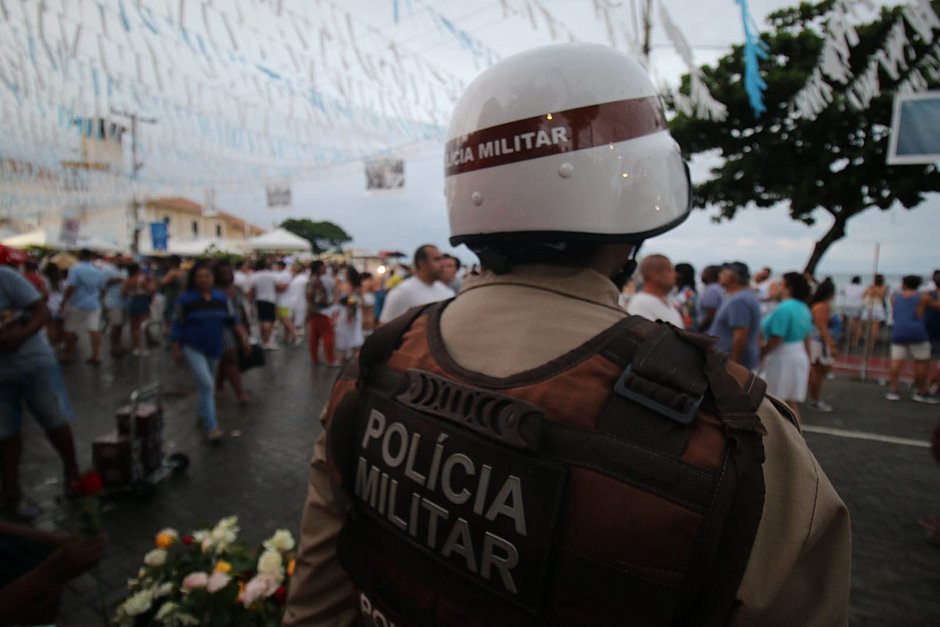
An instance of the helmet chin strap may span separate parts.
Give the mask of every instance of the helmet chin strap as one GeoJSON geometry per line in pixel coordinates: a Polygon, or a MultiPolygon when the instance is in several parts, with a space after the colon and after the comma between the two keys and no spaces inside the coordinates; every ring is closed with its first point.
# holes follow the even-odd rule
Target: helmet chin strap
{"type": "Polygon", "coordinates": [[[619,291],[623,289],[623,287],[632,276],[636,270],[637,266],[636,256],[641,248],[643,242],[641,241],[634,245],[630,252],[630,255],[628,260],[621,270],[611,278],[611,279],[619,291]]]}

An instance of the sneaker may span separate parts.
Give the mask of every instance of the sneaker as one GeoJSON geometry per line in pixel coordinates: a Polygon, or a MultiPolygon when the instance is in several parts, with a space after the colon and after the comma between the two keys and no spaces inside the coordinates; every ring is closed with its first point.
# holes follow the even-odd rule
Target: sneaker
{"type": "Polygon", "coordinates": [[[898,393],[894,392],[889,392],[885,394],[885,398],[890,401],[900,401],[901,399],[900,395],[898,393]]]}
{"type": "Polygon", "coordinates": [[[922,395],[918,393],[914,393],[911,397],[914,401],[927,404],[934,405],[940,403],[940,399],[935,396],[931,394],[922,395]]]}
{"type": "Polygon", "coordinates": [[[816,400],[809,403],[809,407],[816,410],[829,413],[833,411],[833,407],[824,401],[820,400],[816,400]]]}
{"type": "Polygon", "coordinates": [[[293,339],[291,343],[291,347],[296,347],[302,345],[304,342],[303,338],[302,338],[298,336],[293,339]]]}
{"type": "Polygon", "coordinates": [[[210,430],[206,433],[206,437],[207,441],[211,444],[216,444],[220,442],[224,437],[224,432],[219,428],[217,427],[210,430]]]}
{"type": "Polygon", "coordinates": [[[280,349],[280,346],[274,341],[267,342],[269,343],[263,345],[263,349],[269,351],[275,351],[280,349]]]}

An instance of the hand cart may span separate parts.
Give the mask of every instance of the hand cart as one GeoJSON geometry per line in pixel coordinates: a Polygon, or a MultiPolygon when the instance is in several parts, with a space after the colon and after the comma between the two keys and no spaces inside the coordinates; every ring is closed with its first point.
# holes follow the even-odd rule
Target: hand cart
{"type": "MultiPolygon", "coordinates": [[[[158,377],[155,381],[143,385],[145,351],[141,351],[138,368],[138,386],[129,394],[129,403],[116,411],[117,431],[97,438],[93,444],[93,462],[104,483],[105,493],[131,492],[139,500],[147,500],[153,496],[155,485],[172,474],[182,474],[189,466],[189,456],[179,451],[165,456],[163,450],[163,386],[158,377]]],[[[142,326],[141,335],[144,339],[149,327],[162,324],[162,321],[149,321],[142,326]]]]}

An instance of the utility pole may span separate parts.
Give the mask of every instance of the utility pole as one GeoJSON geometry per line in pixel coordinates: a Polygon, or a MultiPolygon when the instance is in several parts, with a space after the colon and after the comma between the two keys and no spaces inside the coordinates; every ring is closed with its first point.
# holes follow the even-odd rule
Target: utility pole
{"type": "MultiPolygon", "coordinates": [[[[112,115],[120,116],[130,120],[130,128],[132,147],[132,181],[136,183],[139,170],[144,166],[143,162],[138,159],[138,123],[156,124],[157,118],[139,116],[138,114],[111,109],[112,115]]],[[[129,208],[131,227],[131,239],[130,244],[131,252],[136,255],[139,250],[139,243],[140,231],[138,210],[140,205],[135,189],[129,208]]]]}
{"type": "Polygon", "coordinates": [[[651,46],[652,9],[653,0],[645,0],[645,6],[643,14],[643,38],[642,51],[643,55],[648,67],[650,58],[651,46]]]}

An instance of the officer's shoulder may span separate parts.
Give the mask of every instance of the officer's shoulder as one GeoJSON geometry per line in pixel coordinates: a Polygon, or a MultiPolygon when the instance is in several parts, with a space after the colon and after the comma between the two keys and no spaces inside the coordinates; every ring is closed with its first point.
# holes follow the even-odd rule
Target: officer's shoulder
{"type": "Polygon", "coordinates": [[[795,429],[796,433],[802,435],[802,429],[799,421],[790,407],[783,401],[767,393],[758,409],[757,414],[761,421],[769,433],[775,430],[768,427],[772,424],[780,424],[785,429],[795,429]]]}

